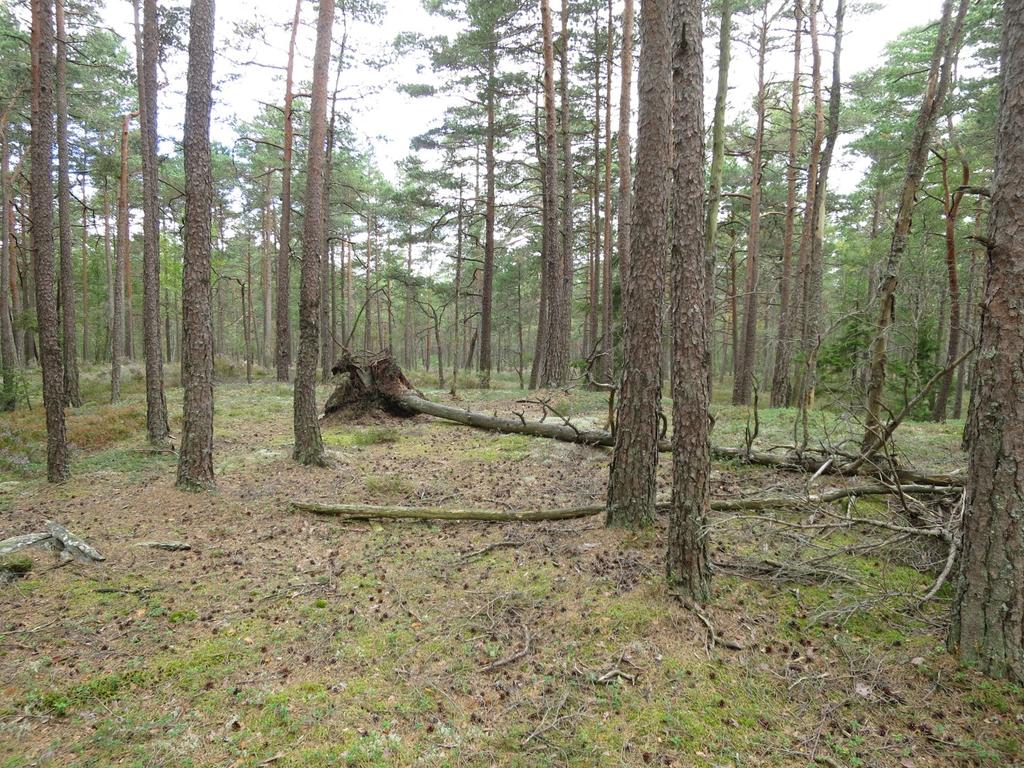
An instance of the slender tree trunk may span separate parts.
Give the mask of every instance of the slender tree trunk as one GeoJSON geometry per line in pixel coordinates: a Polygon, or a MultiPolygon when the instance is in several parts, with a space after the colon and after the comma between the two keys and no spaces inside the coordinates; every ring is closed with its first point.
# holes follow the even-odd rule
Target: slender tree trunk
{"type": "Polygon", "coordinates": [[[406,256],[406,269],[409,279],[405,286],[405,298],[403,310],[403,366],[411,370],[415,363],[415,341],[413,323],[413,307],[415,295],[415,289],[412,283],[413,266],[412,253],[412,234],[410,230],[406,256]]]}
{"type": "Polygon", "coordinates": [[[541,0],[542,32],[544,67],[544,112],[545,116],[544,143],[543,190],[542,257],[545,263],[542,275],[545,284],[542,292],[543,312],[543,322],[537,331],[544,336],[538,339],[538,352],[542,354],[537,383],[543,387],[558,383],[560,356],[558,350],[561,322],[562,260],[557,236],[558,228],[557,190],[556,173],[558,153],[556,139],[556,114],[554,88],[554,56],[550,5],[548,0],[541,0]]]}
{"type": "Polygon", "coordinates": [[[629,275],[632,217],[633,208],[632,199],[632,162],[630,137],[633,54],[632,50],[633,38],[634,9],[633,0],[624,0],[623,14],[622,47],[620,54],[620,84],[617,147],[619,176],[617,217],[618,225],[616,232],[620,282],[624,302],[625,290],[629,275]]]}
{"type": "Polygon", "coordinates": [[[122,120],[120,147],[120,167],[117,215],[117,252],[114,268],[114,292],[111,350],[111,402],[115,403],[120,401],[121,361],[125,343],[125,284],[127,276],[125,266],[129,260],[130,242],[128,200],[128,148],[129,126],[132,115],[124,114],[122,120]]]}
{"type": "Polygon", "coordinates": [[[624,295],[624,360],[617,407],[617,421],[607,500],[607,525],[631,528],[650,524],[654,515],[661,387],[660,358],[664,267],[670,253],[667,225],[670,204],[670,171],[673,80],[672,73],[672,0],[641,0],[642,47],[640,52],[637,184],[629,268],[624,295]]]}
{"type": "MultiPolygon", "coordinates": [[[[962,325],[961,334],[962,338],[961,348],[967,347],[973,343],[978,312],[975,303],[976,286],[978,282],[977,275],[978,267],[984,252],[980,254],[977,246],[971,249],[971,259],[968,274],[968,281],[966,301],[966,316],[962,325]]],[[[965,382],[968,378],[967,372],[973,369],[973,355],[968,360],[957,368],[956,388],[955,392],[953,418],[957,419],[961,418],[963,406],[965,382]]],[[[984,215],[984,207],[980,196],[975,209],[975,237],[979,241],[983,231],[982,226],[984,215]]]]}
{"type": "Polygon", "coordinates": [[[326,459],[319,427],[316,399],[316,371],[318,336],[318,315],[320,296],[320,264],[324,257],[324,192],[327,86],[334,8],[334,2],[321,2],[319,8],[309,120],[310,124],[303,234],[303,256],[300,291],[300,334],[294,393],[294,426],[295,440],[294,457],[300,464],[326,466],[326,459]]]}
{"type": "Polygon", "coordinates": [[[253,356],[251,338],[253,324],[252,303],[252,260],[251,247],[247,243],[246,252],[246,281],[241,287],[241,292],[243,315],[243,330],[246,371],[246,380],[249,385],[253,382],[253,356]]]}
{"type": "Polygon", "coordinates": [[[611,90],[612,88],[614,35],[612,0],[608,0],[608,11],[605,56],[605,129],[604,156],[604,236],[603,241],[601,314],[601,364],[599,368],[601,381],[608,383],[612,381],[614,370],[612,328],[613,323],[612,286],[612,170],[611,90]]]}
{"type": "Polygon", "coordinates": [[[714,274],[718,221],[724,165],[724,142],[726,111],[728,95],[731,52],[732,0],[722,0],[722,5],[719,28],[719,53],[717,85],[712,132],[712,149],[710,175],[705,225],[705,257],[707,261],[706,278],[709,318],[713,317],[714,289],[714,274]]]}
{"type": "Polygon", "coordinates": [[[105,260],[107,295],[107,310],[106,327],[107,335],[105,347],[105,351],[110,352],[114,337],[115,271],[112,254],[112,247],[109,186],[109,178],[104,175],[103,184],[103,205],[104,227],[103,243],[105,260]]]}
{"type": "Polygon", "coordinates": [[[290,40],[286,74],[286,87],[284,105],[284,140],[282,172],[281,210],[278,246],[276,320],[276,364],[278,381],[288,382],[291,363],[291,347],[289,311],[290,295],[290,237],[293,128],[293,79],[296,39],[299,26],[302,0],[296,0],[290,40]]]}
{"type": "Polygon", "coordinates": [[[11,192],[9,186],[9,164],[10,160],[8,136],[7,115],[3,115],[2,134],[0,149],[0,361],[2,361],[2,391],[0,391],[0,411],[13,411],[16,407],[16,369],[18,365],[17,349],[13,331],[11,277],[11,236],[9,215],[11,192]]]}
{"type": "Polygon", "coordinates": [[[81,177],[81,225],[82,229],[81,244],[81,271],[82,293],[82,361],[88,361],[89,341],[89,285],[88,262],[88,209],[86,204],[87,196],[85,173],[81,177]]]}
{"type": "Polygon", "coordinates": [[[144,0],[144,17],[142,35],[135,35],[138,50],[140,125],[142,149],[144,220],[143,225],[143,346],[146,373],[147,436],[151,445],[160,446],[168,444],[169,428],[163,384],[163,354],[161,340],[160,293],[160,221],[157,95],[157,63],[160,45],[156,0],[144,0]]]}
{"type": "Polygon", "coordinates": [[[480,344],[480,359],[481,387],[490,388],[492,361],[492,329],[495,244],[495,149],[496,127],[495,123],[496,97],[495,72],[497,53],[491,46],[488,51],[488,67],[486,97],[486,111],[487,125],[485,141],[485,185],[486,189],[485,214],[485,240],[482,290],[481,295],[480,344]]]}
{"type": "Polygon", "coordinates": [[[970,452],[959,585],[954,606],[948,646],[965,661],[976,664],[987,674],[1024,684],[1024,538],[1020,521],[1024,503],[1024,400],[1020,397],[1024,367],[1024,329],[1020,315],[1024,300],[1024,282],[1019,278],[1024,267],[1024,209],[1020,204],[1020,181],[1024,174],[1024,1],[1006,0],[1002,44],[1002,90],[998,123],[990,221],[989,267],[974,388],[967,429],[970,452]]]}
{"type": "Polygon", "coordinates": [[[740,364],[735,378],[732,399],[733,404],[745,404],[749,402],[753,384],[757,338],[759,260],[763,163],[762,159],[766,114],[766,95],[765,64],[768,42],[769,21],[765,5],[759,32],[758,61],[758,87],[756,99],[756,124],[752,157],[752,169],[750,203],[750,220],[747,247],[743,332],[740,347],[740,364]]]}
{"type": "Polygon", "coordinates": [[[592,253],[588,275],[587,322],[585,337],[588,341],[584,345],[582,357],[588,358],[596,352],[596,343],[598,338],[600,298],[602,241],[603,236],[601,219],[601,105],[602,59],[600,55],[600,29],[598,7],[595,6],[593,16],[593,72],[594,94],[592,207],[593,228],[592,253]]]}
{"type": "MultiPolygon", "coordinates": [[[[791,304],[792,262],[796,212],[796,196],[799,154],[800,105],[803,25],[802,0],[795,0],[794,5],[795,32],[794,37],[794,70],[791,86],[789,143],[787,173],[787,197],[782,256],[782,272],[780,282],[780,304],[777,342],[772,381],[771,404],[773,408],[784,407],[789,404],[791,396],[790,374],[792,363],[792,309],[791,304]]],[[[811,0],[814,12],[815,0],[811,0]]]]}
{"type": "Polygon", "coordinates": [[[463,225],[464,205],[461,181],[460,183],[459,198],[457,216],[457,227],[456,260],[454,282],[454,317],[453,332],[454,336],[451,356],[452,364],[450,395],[455,398],[457,392],[460,351],[461,347],[460,305],[463,250],[463,225]]]}
{"type": "MultiPolygon", "coordinates": [[[[963,196],[963,190],[970,182],[971,171],[960,148],[956,147],[958,156],[961,162],[961,187],[955,191],[950,190],[948,171],[948,155],[941,156],[942,173],[944,196],[945,252],[948,281],[949,313],[949,333],[945,367],[949,369],[940,381],[932,413],[933,421],[945,421],[949,395],[953,385],[954,371],[952,364],[958,359],[962,333],[961,320],[960,291],[956,247],[956,225],[963,196]]],[[[951,136],[955,136],[953,126],[950,118],[951,136]]]]}
{"type": "Polygon", "coordinates": [[[704,146],[702,28],[701,0],[676,0],[673,23],[675,44],[673,55],[673,167],[671,277],[673,435],[672,440],[673,480],[668,536],[667,575],[671,587],[698,605],[711,597],[706,526],[710,502],[710,356],[706,288],[707,280],[704,250],[704,146]]]}
{"type": "Polygon", "coordinates": [[[215,12],[213,0],[191,0],[185,125],[183,145],[186,181],[186,219],[182,289],[182,343],[181,347],[184,414],[177,477],[178,487],[198,490],[214,487],[213,452],[213,372],[214,368],[211,275],[212,227],[212,173],[209,135],[210,125],[215,12]]]}
{"type": "Polygon", "coordinates": [[[79,388],[75,316],[74,281],[74,267],[72,261],[71,220],[70,163],[68,140],[67,65],[67,34],[65,20],[64,0],[56,0],[56,53],[55,76],[56,102],[56,132],[58,163],[58,174],[57,189],[60,266],[59,296],[61,311],[63,340],[62,353],[64,394],[65,404],[74,407],[80,407],[82,403],[79,388]]]}
{"type": "Polygon", "coordinates": [[[32,249],[34,265],[37,315],[40,338],[40,355],[47,434],[47,477],[50,482],[63,482],[69,475],[68,456],[64,415],[64,394],[59,331],[54,283],[53,183],[51,174],[54,137],[54,84],[55,76],[53,11],[52,0],[32,0],[32,59],[33,91],[31,121],[32,136],[31,157],[31,193],[32,249]]]}
{"type": "Polygon", "coordinates": [[[879,289],[879,309],[870,354],[870,362],[863,443],[865,447],[874,444],[880,436],[879,428],[885,387],[888,337],[895,313],[895,300],[900,262],[907,247],[917,191],[924,173],[934,124],[942,108],[949,87],[961,41],[963,27],[969,0],[959,0],[957,15],[953,19],[953,0],[944,0],[942,17],[932,57],[926,90],[918,116],[913,136],[890,248],[879,289]]]}
{"type": "MultiPolygon", "coordinates": [[[[821,344],[822,289],[824,266],[824,231],[828,185],[831,163],[838,138],[841,103],[841,73],[840,69],[845,11],[845,0],[838,0],[834,26],[833,62],[828,123],[824,149],[820,156],[810,217],[810,254],[806,271],[801,306],[803,315],[801,329],[803,367],[794,394],[804,406],[810,407],[814,402],[817,361],[817,354],[821,344]]],[[[820,112],[820,86],[816,95],[816,112],[820,112]]],[[[817,37],[816,26],[812,18],[812,40],[817,37]]]]}

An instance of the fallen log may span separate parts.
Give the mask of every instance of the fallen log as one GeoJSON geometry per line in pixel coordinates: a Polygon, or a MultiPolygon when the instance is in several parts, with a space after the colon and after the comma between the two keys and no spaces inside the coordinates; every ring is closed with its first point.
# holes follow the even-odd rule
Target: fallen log
{"type": "MultiPolygon", "coordinates": [[[[561,423],[553,421],[531,421],[522,416],[511,418],[489,415],[428,400],[414,388],[388,352],[375,355],[356,356],[347,352],[332,370],[343,377],[325,405],[324,418],[337,414],[361,414],[376,408],[395,416],[408,417],[419,414],[431,416],[467,426],[502,433],[527,435],[594,447],[614,447],[614,434],[604,430],[578,428],[565,418],[561,423]]],[[[791,451],[784,453],[749,451],[742,448],[711,447],[712,458],[766,466],[779,469],[847,476],[880,476],[895,482],[934,486],[963,486],[963,473],[931,473],[899,468],[882,471],[860,461],[848,468],[838,461],[827,462],[817,456],[799,455],[791,451]]],[[[661,439],[658,446],[660,452],[671,452],[671,440],[661,439]]]]}
{"type": "MultiPolygon", "coordinates": [[[[420,507],[344,504],[329,504],[294,500],[290,505],[294,510],[357,520],[375,519],[508,522],[539,522],[577,519],[599,515],[605,511],[605,505],[593,505],[545,510],[530,510],[464,509],[440,507],[420,507]]],[[[737,511],[767,509],[792,509],[814,504],[824,504],[852,497],[881,496],[896,493],[927,495],[946,494],[950,492],[949,486],[906,485],[896,488],[879,484],[871,484],[851,487],[803,497],[778,496],[715,500],[710,503],[714,511],[737,511]]],[[[670,502],[659,502],[655,507],[660,511],[668,510],[670,502]]],[[[865,520],[865,524],[873,524],[872,520],[865,520]]]]}

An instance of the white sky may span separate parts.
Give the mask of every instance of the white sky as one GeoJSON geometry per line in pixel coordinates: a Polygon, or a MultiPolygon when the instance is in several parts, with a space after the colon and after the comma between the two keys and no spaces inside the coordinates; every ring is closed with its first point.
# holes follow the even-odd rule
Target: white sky
{"type": "MultiPolygon", "coordinates": [[[[397,83],[423,81],[415,60],[397,60],[390,45],[398,33],[414,31],[429,35],[452,31],[449,23],[424,12],[420,0],[387,0],[386,17],[378,24],[353,23],[347,35],[350,67],[341,77],[346,89],[339,110],[350,110],[357,133],[372,146],[383,172],[393,176],[394,164],[408,153],[410,140],[438,122],[446,105],[443,100],[430,98],[413,99],[398,92],[397,83]],[[371,57],[388,60],[377,70],[363,63],[371,57]]],[[[216,11],[218,55],[215,61],[215,81],[219,84],[213,116],[213,138],[227,144],[233,140],[232,120],[251,118],[259,112],[262,102],[281,103],[283,92],[283,74],[265,65],[283,65],[286,59],[287,33],[294,7],[291,0],[218,0],[216,11]],[[235,23],[262,20],[268,31],[266,41],[251,41],[250,51],[236,51],[235,23]],[[253,61],[259,64],[240,67],[238,61],[253,61]]],[[[843,80],[880,62],[885,45],[909,27],[925,23],[938,17],[942,0],[889,0],[880,11],[868,16],[848,14],[842,64],[843,80]]],[[[734,20],[729,109],[730,118],[749,108],[756,83],[755,54],[740,42],[751,33],[746,18],[734,20]]],[[[167,65],[168,86],[161,91],[160,134],[168,139],[180,135],[184,94],[185,66],[183,54],[167,65]]],[[[315,11],[313,2],[305,2],[298,47],[297,81],[308,80],[313,46],[315,11]]],[[[834,185],[840,193],[852,190],[865,168],[843,152],[839,144],[834,185]]],[[[130,0],[107,0],[107,22],[132,43],[130,0]]],[[[717,39],[706,39],[708,110],[715,90],[717,39]]],[[[792,71],[791,54],[781,50],[769,61],[769,79],[788,78],[792,71]]],[[[824,71],[831,68],[831,39],[822,40],[824,71]]],[[[831,16],[833,3],[825,0],[826,12],[831,16]]],[[[337,47],[342,33],[338,27],[335,42],[337,47]]]]}

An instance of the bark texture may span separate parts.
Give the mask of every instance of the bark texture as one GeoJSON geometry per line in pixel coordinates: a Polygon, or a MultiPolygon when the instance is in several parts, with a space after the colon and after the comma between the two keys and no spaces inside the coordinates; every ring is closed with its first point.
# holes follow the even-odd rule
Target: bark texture
{"type": "Polygon", "coordinates": [[[79,407],[81,403],[77,357],[74,288],[75,279],[72,258],[71,223],[70,163],[68,137],[67,58],[67,34],[65,20],[64,0],[56,0],[55,6],[56,30],[56,55],[55,70],[58,168],[58,222],[60,255],[59,290],[61,307],[63,376],[65,405],[79,407]]]}
{"type": "Polygon", "coordinates": [[[670,251],[667,224],[669,214],[672,98],[672,53],[671,30],[672,3],[668,0],[643,0],[641,7],[642,46],[639,69],[639,103],[636,196],[634,206],[630,265],[624,293],[624,356],[617,411],[615,442],[608,490],[606,523],[611,526],[634,527],[650,524],[654,514],[661,379],[660,353],[662,330],[662,300],[664,289],[664,267],[670,251]]]}
{"type": "Polygon", "coordinates": [[[316,406],[316,369],[318,353],[318,316],[320,300],[320,265],[324,257],[324,191],[327,89],[334,8],[334,2],[322,1],[319,7],[310,111],[310,125],[303,235],[303,256],[301,272],[299,317],[300,333],[294,392],[294,459],[302,464],[324,466],[326,462],[316,406]]]}
{"type": "Polygon", "coordinates": [[[192,0],[190,14],[189,59],[183,146],[186,181],[186,213],[182,297],[182,382],[184,390],[184,413],[177,479],[179,487],[198,489],[210,488],[214,485],[213,457],[213,341],[211,273],[212,219],[212,174],[209,136],[210,124],[214,32],[214,0],[192,0]]]}
{"type": "Polygon", "coordinates": [[[156,0],[144,0],[139,79],[140,130],[142,143],[143,199],[143,347],[146,375],[147,435],[150,444],[162,446],[168,443],[169,428],[163,382],[163,353],[161,341],[160,295],[160,200],[158,156],[157,73],[160,45],[156,0]]]}
{"type": "Polygon", "coordinates": [[[988,674],[1024,683],[1024,399],[1021,395],[1024,390],[1024,204],[1019,183],[1024,174],[1024,0],[1006,0],[1002,44],[1002,86],[991,205],[989,267],[973,393],[967,429],[970,454],[959,585],[949,638],[950,648],[988,674]]]}
{"type": "Polygon", "coordinates": [[[701,0],[679,0],[675,3],[673,69],[673,165],[671,285],[673,435],[672,439],[673,481],[668,533],[667,576],[671,587],[698,605],[710,597],[707,543],[705,532],[710,496],[710,453],[709,430],[710,380],[704,225],[704,148],[702,30],[701,0]]]}
{"type": "Polygon", "coordinates": [[[64,412],[64,387],[54,277],[53,183],[51,174],[54,136],[54,21],[52,0],[32,0],[32,65],[33,84],[31,118],[32,140],[31,151],[31,238],[34,267],[36,304],[47,434],[47,477],[50,482],[63,482],[69,475],[68,456],[64,412]]]}

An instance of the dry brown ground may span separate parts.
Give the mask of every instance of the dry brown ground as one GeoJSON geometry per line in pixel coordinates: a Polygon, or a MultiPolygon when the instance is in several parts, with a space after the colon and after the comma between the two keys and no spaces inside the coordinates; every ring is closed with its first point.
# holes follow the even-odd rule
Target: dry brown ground
{"type": "MultiPolygon", "coordinates": [[[[53,555],[37,551],[30,575],[0,590],[0,766],[486,766],[923,766],[1024,764],[1024,693],[957,667],[941,647],[948,589],[921,611],[913,607],[935,574],[922,570],[942,554],[910,546],[829,560],[834,575],[796,581],[716,575],[712,618],[721,635],[744,649],[707,648],[703,624],[669,597],[662,583],[661,528],[635,535],[604,531],[598,519],[546,524],[347,523],[290,512],[289,500],[532,508],[598,503],[604,492],[608,454],[602,450],[479,432],[422,418],[325,428],[333,466],[326,470],[300,468],[289,459],[290,402],[287,388],[263,384],[218,387],[216,493],[194,494],[175,490],[173,457],[141,451],[141,400],[120,407],[90,406],[71,425],[81,446],[73,481],[53,488],[38,480],[38,454],[8,463],[0,538],[37,529],[45,518],[59,520],[107,555],[105,564],[58,566],[53,555]],[[185,539],[193,551],[173,554],[134,546],[150,539],[185,539]],[[103,425],[110,427],[109,441],[95,437],[103,425]]],[[[797,544],[756,521],[733,521],[714,528],[716,560],[780,558],[844,544],[841,537],[797,544]]],[[[722,465],[713,479],[719,497],[797,490],[799,478],[722,465]]],[[[32,417],[23,416],[5,426],[7,459],[21,449],[32,417]]],[[[513,395],[467,395],[466,403],[487,411],[508,409],[513,395]]],[[[599,403],[582,395],[576,409],[599,411],[599,403]]]]}

